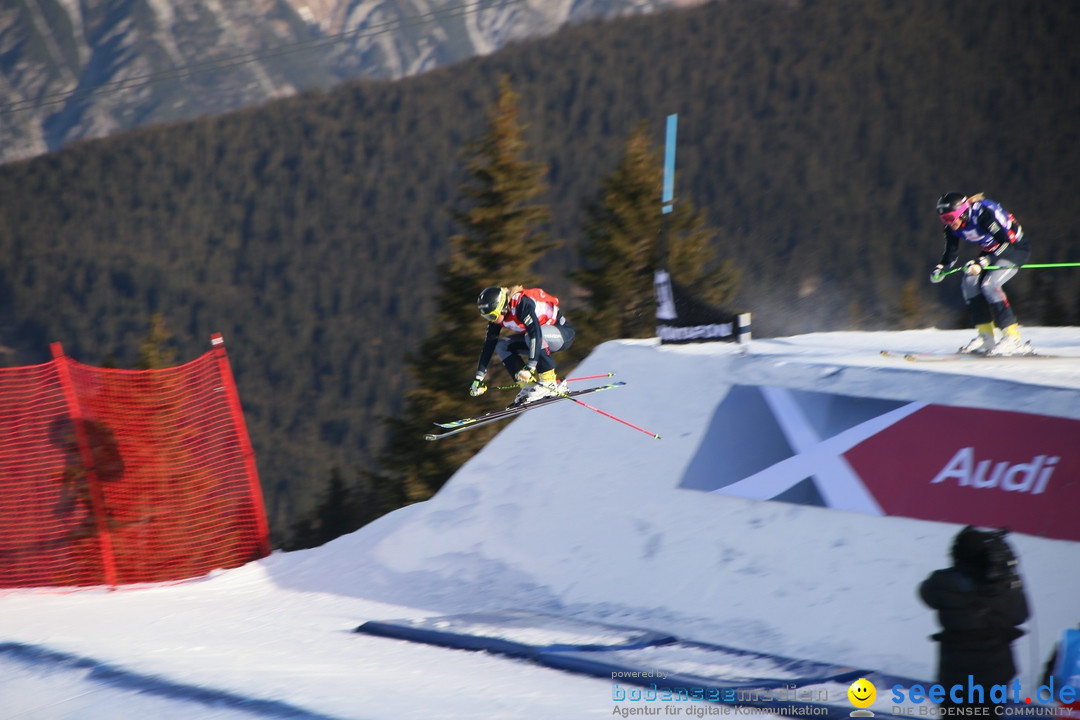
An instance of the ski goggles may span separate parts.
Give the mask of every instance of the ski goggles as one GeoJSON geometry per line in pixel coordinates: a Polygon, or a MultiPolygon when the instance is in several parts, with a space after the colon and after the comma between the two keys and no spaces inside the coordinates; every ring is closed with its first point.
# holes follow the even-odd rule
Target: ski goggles
{"type": "Polygon", "coordinates": [[[958,219],[963,220],[970,207],[970,203],[964,202],[961,206],[949,212],[943,213],[939,215],[942,223],[947,226],[954,224],[958,219]]]}
{"type": "Polygon", "coordinates": [[[504,313],[507,307],[509,299],[505,291],[500,290],[498,296],[493,303],[479,306],[481,316],[490,322],[496,322],[504,313]]]}

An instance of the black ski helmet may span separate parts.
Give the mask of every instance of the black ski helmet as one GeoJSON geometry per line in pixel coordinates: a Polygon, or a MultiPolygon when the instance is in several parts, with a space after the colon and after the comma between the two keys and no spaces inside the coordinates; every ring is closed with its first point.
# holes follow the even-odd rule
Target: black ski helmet
{"type": "Polygon", "coordinates": [[[937,212],[943,223],[948,225],[953,223],[958,218],[962,218],[967,213],[970,207],[970,202],[967,197],[959,193],[953,192],[943,194],[938,200],[936,206],[937,212]]]}
{"type": "Polygon", "coordinates": [[[489,321],[494,322],[503,314],[508,303],[508,293],[504,288],[492,286],[485,289],[481,292],[477,299],[477,306],[481,315],[489,321]]]}

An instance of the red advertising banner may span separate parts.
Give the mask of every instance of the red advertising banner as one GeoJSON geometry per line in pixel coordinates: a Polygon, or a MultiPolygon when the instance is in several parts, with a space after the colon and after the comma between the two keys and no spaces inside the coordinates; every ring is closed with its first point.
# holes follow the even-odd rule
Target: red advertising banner
{"type": "Polygon", "coordinates": [[[908,416],[845,452],[845,456],[886,514],[931,520],[995,527],[1006,526],[1015,531],[1059,539],[1080,540],[1080,523],[1075,515],[1080,507],[1080,421],[1014,412],[930,405],[908,416]]]}
{"type": "Polygon", "coordinates": [[[1006,411],[849,396],[768,386],[734,386],[720,403],[696,453],[687,466],[678,487],[756,499],[782,501],[876,515],[889,515],[986,527],[1001,527],[1041,537],[1080,541],[1080,524],[1075,516],[1080,506],[1080,420],[1006,411]]]}

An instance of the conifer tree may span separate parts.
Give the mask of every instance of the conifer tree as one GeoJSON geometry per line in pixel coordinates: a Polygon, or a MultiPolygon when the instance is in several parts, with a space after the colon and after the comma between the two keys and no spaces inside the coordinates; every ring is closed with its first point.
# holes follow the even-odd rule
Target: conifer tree
{"type": "MultiPolygon", "coordinates": [[[[510,398],[494,390],[477,400],[467,395],[487,325],[476,310],[476,298],[486,286],[533,285],[537,279],[530,268],[542,254],[555,246],[539,228],[549,220],[549,209],[533,201],[546,191],[546,166],[525,160],[526,143],[518,109],[518,96],[503,76],[485,133],[465,148],[466,178],[460,189],[467,208],[450,210],[462,232],[451,237],[451,256],[439,268],[435,315],[428,336],[408,361],[413,383],[401,415],[388,421],[388,443],[380,459],[383,472],[379,482],[399,485],[404,502],[427,500],[468,459],[488,441],[498,428],[482,428],[454,439],[426,444],[422,437],[433,429],[432,421],[469,415],[506,404],[510,398]]],[[[490,384],[509,382],[496,361],[490,371],[490,384]]]]}
{"type": "Polygon", "coordinates": [[[176,362],[177,350],[169,345],[173,336],[166,326],[162,313],[154,313],[150,318],[148,334],[140,341],[138,359],[133,367],[139,370],[168,368],[176,362]]]}
{"type": "Polygon", "coordinates": [[[583,267],[573,276],[586,292],[590,309],[579,314],[582,340],[578,353],[608,338],[653,336],[655,330],[654,271],[662,267],[670,273],[674,281],[686,287],[699,299],[717,305],[731,303],[737,290],[740,274],[729,260],[717,266],[712,263],[714,252],[710,243],[716,231],[705,225],[704,213],[696,210],[688,199],[680,199],[669,214],[663,215],[660,200],[664,173],[659,155],[650,145],[647,123],[641,122],[625,144],[625,152],[617,168],[602,180],[597,196],[586,206],[585,239],[582,247],[583,267]]]}
{"type": "Polygon", "coordinates": [[[316,547],[347,533],[354,531],[360,526],[358,519],[360,515],[355,491],[347,485],[339,467],[334,467],[320,502],[311,513],[292,524],[292,535],[285,549],[292,550],[316,547]]]}

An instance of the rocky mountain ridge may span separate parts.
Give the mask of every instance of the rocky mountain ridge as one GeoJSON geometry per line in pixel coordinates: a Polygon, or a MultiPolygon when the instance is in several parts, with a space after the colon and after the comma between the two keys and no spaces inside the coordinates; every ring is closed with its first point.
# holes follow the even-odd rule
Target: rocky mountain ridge
{"type": "Polygon", "coordinates": [[[153,123],[165,123],[222,113],[358,78],[393,79],[413,75],[475,55],[491,53],[511,41],[548,34],[567,24],[696,4],[703,0],[248,0],[239,3],[222,0],[17,0],[0,10],[0,163],[34,157],[80,140],[95,138],[153,123]]]}

